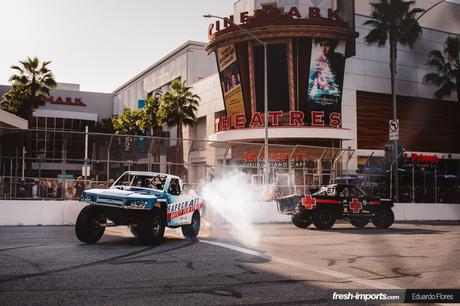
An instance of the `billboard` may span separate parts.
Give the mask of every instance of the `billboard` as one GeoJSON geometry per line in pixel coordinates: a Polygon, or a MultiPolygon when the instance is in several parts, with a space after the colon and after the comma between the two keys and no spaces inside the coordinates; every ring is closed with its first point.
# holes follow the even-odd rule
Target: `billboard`
{"type": "Polygon", "coordinates": [[[309,123],[314,126],[325,126],[340,127],[341,121],[341,105],[343,86],[345,59],[345,42],[332,39],[315,38],[312,42],[309,77],[307,87],[307,109],[311,116],[307,116],[309,123]]]}
{"type": "Polygon", "coordinates": [[[219,73],[225,108],[226,110],[227,116],[231,116],[232,120],[232,127],[234,122],[234,116],[238,114],[245,114],[245,109],[242,89],[240,72],[235,45],[229,45],[217,49],[217,58],[219,73]]]}

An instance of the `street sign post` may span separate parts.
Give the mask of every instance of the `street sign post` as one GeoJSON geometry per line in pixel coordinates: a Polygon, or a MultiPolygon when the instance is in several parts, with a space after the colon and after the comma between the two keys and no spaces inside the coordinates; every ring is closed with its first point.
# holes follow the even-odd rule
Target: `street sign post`
{"type": "Polygon", "coordinates": [[[393,120],[389,120],[389,140],[399,140],[399,119],[391,119],[393,120]]]}

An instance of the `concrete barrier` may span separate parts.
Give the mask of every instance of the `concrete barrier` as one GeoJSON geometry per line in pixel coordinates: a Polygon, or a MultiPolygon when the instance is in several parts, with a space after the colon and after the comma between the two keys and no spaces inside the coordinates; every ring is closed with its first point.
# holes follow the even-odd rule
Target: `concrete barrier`
{"type": "Polygon", "coordinates": [[[43,201],[21,200],[2,200],[0,203],[0,225],[71,225],[75,224],[76,219],[80,211],[87,203],[76,201],[43,201]]]}
{"type": "MultiPolygon", "coordinates": [[[[0,200],[0,226],[31,225],[74,225],[80,210],[87,204],[83,202],[73,201],[55,201],[7,200],[0,200]]],[[[438,204],[406,203],[397,203],[394,208],[395,217],[396,221],[460,221],[460,205],[454,204],[438,204]]],[[[254,216],[250,219],[256,223],[265,223],[290,222],[290,216],[278,214],[275,202],[259,202],[253,204],[252,208],[248,210],[254,216]]]]}

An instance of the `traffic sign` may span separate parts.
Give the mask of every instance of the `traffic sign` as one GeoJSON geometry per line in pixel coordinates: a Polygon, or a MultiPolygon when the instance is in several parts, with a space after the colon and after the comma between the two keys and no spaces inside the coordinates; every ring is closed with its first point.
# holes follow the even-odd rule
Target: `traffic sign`
{"type": "Polygon", "coordinates": [[[393,120],[389,120],[389,140],[399,140],[399,119],[391,119],[393,120]]]}

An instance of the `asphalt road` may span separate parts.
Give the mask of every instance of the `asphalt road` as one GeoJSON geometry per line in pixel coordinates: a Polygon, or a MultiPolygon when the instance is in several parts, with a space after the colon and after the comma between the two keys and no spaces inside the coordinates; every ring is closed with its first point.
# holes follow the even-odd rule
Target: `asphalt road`
{"type": "Polygon", "coordinates": [[[76,239],[73,227],[0,227],[0,305],[84,304],[109,305],[167,304],[201,305],[271,304],[276,305],[331,304],[331,289],[383,288],[460,288],[460,224],[395,224],[389,230],[378,230],[372,227],[357,229],[342,222],[329,231],[301,230],[290,224],[264,224],[254,226],[253,231],[260,235],[258,243],[248,246],[235,239],[229,225],[211,232],[205,229],[199,241],[184,240],[177,231],[168,231],[165,242],[158,246],[143,246],[123,227],[109,228],[100,242],[94,245],[86,245],[76,239]]]}

